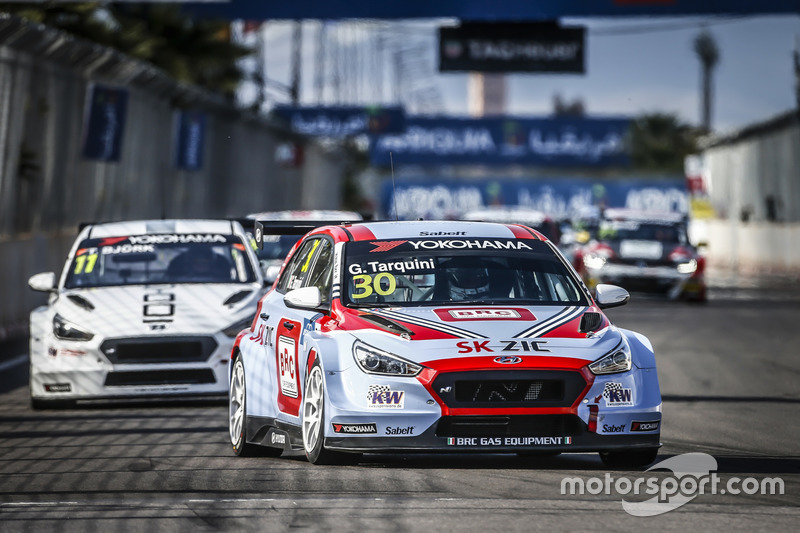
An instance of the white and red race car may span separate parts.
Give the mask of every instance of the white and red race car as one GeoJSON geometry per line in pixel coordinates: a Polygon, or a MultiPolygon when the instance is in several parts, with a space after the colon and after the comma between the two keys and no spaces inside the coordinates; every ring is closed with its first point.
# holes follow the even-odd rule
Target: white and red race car
{"type": "MultiPolygon", "coordinates": [[[[319,227],[308,232],[290,253],[272,290],[262,298],[253,325],[239,334],[230,357],[229,434],[236,455],[279,455],[284,451],[303,450],[311,463],[337,462],[348,453],[387,452],[456,452],[542,454],[597,451],[608,465],[644,466],[654,461],[660,446],[661,399],[653,348],[645,336],[613,326],[601,309],[625,304],[630,296],[623,288],[599,284],[593,297],[558,249],[541,234],[525,226],[478,222],[406,221],[402,222],[370,222],[319,227]]],[[[282,230],[256,223],[256,235],[282,230]]]]}
{"type": "Polygon", "coordinates": [[[79,400],[188,396],[226,396],[228,391],[227,366],[235,336],[251,322],[265,287],[252,247],[240,222],[224,220],[140,220],[86,225],[75,239],[61,274],[46,272],[30,277],[29,284],[33,289],[49,293],[48,303],[33,310],[30,316],[30,393],[33,408],[68,406],[79,400]]]}

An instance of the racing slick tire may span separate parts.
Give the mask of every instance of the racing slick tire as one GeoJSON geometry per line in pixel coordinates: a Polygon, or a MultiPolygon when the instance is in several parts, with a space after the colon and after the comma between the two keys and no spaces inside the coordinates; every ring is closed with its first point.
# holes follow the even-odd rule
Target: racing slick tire
{"type": "Polygon", "coordinates": [[[309,462],[320,465],[329,464],[339,464],[345,461],[346,454],[329,450],[324,447],[325,409],[325,390],[323,373],[318,358],[313,364],[306,380],[304,397],[302,407],[302,437],[304,451],[309,462]]]}
{"type": "Polygon", "coordinates": [[[280,456],[283,450],[278,448],[257,445],[246,442],[247,413],[246,408],[246,384],[244,366],[240,356],[236,356],[231,373],[231,380],[229,392],[229,434],[234,453],[238,456],[248,457],[259,456],[266,456],[275,457],[280,456]]]}
{"type": "Polygon", "coordinates": [[[656,459],[659,449],[657,448],[646,448],[644,449],[624,450],[612,452],[599,452],[600,458],[605,466],[615,468],[631,468],[644,467],[653,463],[656,459]]]}

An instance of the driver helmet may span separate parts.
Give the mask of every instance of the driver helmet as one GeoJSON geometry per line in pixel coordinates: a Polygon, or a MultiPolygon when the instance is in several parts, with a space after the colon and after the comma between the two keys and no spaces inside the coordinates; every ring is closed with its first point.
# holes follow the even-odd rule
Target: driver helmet
{"type": "Polygon", "coordinates": [[[459,300],[479,298],[488,294],[489,290],[489,277],[487,267],[470,266],[453,268],[449,269],[447,274],[449,283],[450,296],[451,300],[459,300]]]}

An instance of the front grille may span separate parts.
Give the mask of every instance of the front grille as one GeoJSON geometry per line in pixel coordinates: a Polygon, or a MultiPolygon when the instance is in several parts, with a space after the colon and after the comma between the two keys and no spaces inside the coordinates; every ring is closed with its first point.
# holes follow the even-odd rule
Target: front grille
{"type": "Polygon", "coordinates": [[[581,373],[576,371],[504,370],[494,371],[446,372],[437,376],[433,383],[433,389],[449,408],[508,408],[569,407],[573,405],[587,384],[581,373]]]}
{"type": "Polygon", "coordinates": [[[114,372],[108,373],[104,385],[110,387],[121,386],[166,385],[207,384],[216,382],[213,371],[209,369],[178,369],[174,370],[146,371],[114,372]]]}
{"type": "Polygon", "coordinates": [[[443,437],[492,437],[515,436],[574,436],[582,434],[584,425],[580,418],[575,415],[514,415],[512,416],[445,416],[439,420],[436,430],[436,436],[443,437]]]}
{"type": "Polygon", "coordinates": [[[208,360],[217,347],[217,343],[212,337],[204,336],[196,336],[194,337],[156,337],[108,339],[101,346],[101,350],[112,363],[119,364],[181,363],[188,362],[203,362],[208,360]]]}
{"type": "Polygon", "coordinates": [[[455,396],[457,402],[518,402],[541,401],[561,401],[564,396],[564,382],[559,380],[524,380],[502,381],[478,381],[464,380],[455,382],[455,396]]]}

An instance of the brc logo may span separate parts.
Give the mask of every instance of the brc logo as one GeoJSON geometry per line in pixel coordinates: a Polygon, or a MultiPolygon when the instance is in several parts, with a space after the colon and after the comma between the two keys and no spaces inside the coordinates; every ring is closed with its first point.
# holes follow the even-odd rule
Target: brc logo
{"type": "Polygon", "coordinates": [[[276,354],[277,359],[276,363],[278,368],[279,380],[282,395],[292,398],[297,398],[299,390],[296,369],[296,344],[294,338],[283,336],[279,336],[276,354]]]}

